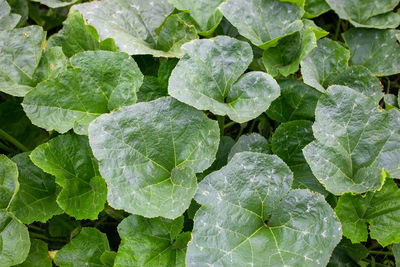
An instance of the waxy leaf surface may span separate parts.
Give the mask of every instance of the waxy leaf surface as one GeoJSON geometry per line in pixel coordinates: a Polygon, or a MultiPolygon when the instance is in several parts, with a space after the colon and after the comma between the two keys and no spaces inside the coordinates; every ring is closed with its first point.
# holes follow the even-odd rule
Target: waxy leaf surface
{"type": "Polygon", "coordinates": [[[197,189],[197,180],[195,174],[203,171],[209,167],[215,159],[219,141],[219,129],[216,121],[208,119],[202,112],[177,101],[170,97],[165,97],[149,102],[139,103],[128,107],[124,107],[112,114],[99,116],[90,126],[89,131],[90,144],[96,158],[100,161],[100,172],[107,182],[108,190],[108,202],[112,207],[147,217],[158,217],[175,218],[181,215],[188,207],[197,189]]]}
{"type": "Polygon", "coordinates": [[[383,167],[393,178],[400,176],[400,149],[398,145],[400,138],[400,113],[395,110],[387,112],[378,108],[378,104],[368,97],[350,88],[343,86],[331,86],[325,94],[321,96],[316,109],[316,121],[313,127],[314,135],[317,140],[306,146],[303,151],[306,159],[317,179],[333,194],[340,195],[346,192],[362,193],[367,191],[379,189],[383,183],[381,175],[383,167]]]}
{"type": "Polygon", "coordinates": [[[208,39],[196,40],[184,45],[183,49],[186,53],[184,57],[179,61],[176,67],[173,71],[169,80],[169,94],[180,101],[195,107],[201,110],[209,110],[215,114],[220,115],[228,115],[232,120],[242,123],[255,118],[267,109],[272,101],[278,97],[280,92],[278,83],[269,75],[263,72],[254,71],[243,74],[251,62],[253,57],[251,48],[249,44],[226,36],[219,36],[213,39],[208,39]]]}
{"type": "Polygon", "coordinates": [[[21,16],[17,14],[11,13],[11,9],[9,5],[6,0],[0,0],[0,31],[10,30],[17,26],[17,25],[21,18],[21,16]]]}
{"type": "Polygon", "coordinates": [[[228,164],[220,170],[210,174],[199,184],[199,189],[195,198],[202,206],[196,214],[192,235],[193,239],[189,244],[185,263],[189,266],[215,265],[222,266],[322,266],[326,265],[334,248],[339,242],[341,238],[340,224],[332,209],[319,194],[313,194],[306,190],[290,190],[293,178],[290,170],[283,161],[276,156],[250,152],[237,153],[228,164]]]}

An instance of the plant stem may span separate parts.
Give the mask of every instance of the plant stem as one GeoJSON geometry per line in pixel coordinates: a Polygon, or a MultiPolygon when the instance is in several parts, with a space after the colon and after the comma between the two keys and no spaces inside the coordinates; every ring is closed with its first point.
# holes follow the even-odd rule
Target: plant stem
{"type": "Polygon", "coordinates": [[[387,77],[385,77],[387,82],[386,94],[389,94],[390,90],[391,82],[389,78],[387,77]]]}
{"type": "Polygon", "coordinates": [[[224,128],[225,118],[224,116],[220,116],[218,115],[217,117],[218,123],[220,130],[220,135],[223,136],[224,132],[224,128]]]}
{"type": "Polygon", "coordinates": [[[338,37],[339,33],[341,24],[341,20],[339,19],[337,23],[334,37],[334,40],[338,40],[338,37]]]}
{"type": "Polygon", "coordinates": [[[236,124],[236,122],[232,121],[224,125],[224,129],[226,129],[236,124]]]}
{"type": "Polygon", "coordinates": [[[253,120],[249,130],[249,133],[252,133],[256,123],[256,120],[253,120]]]}
{"type": "Polygon", "coordinates": [[[0,137],[9,142],[22,151],[25,152],[26,152],[30,150],[22,144],[16,139],[1,129],[0,130],[0,137]]]}
{"type": "Polygon", "coordinates": [[[235,140],[236,143],[242,134],[244,129],[244,128],[241,124],[241,126],[239,132],[235,140]]]}
{"type": "Polygon", "coordinates": [[[64,243],[65,243],[69,242],[67,240],[51,238],[46,236],[42,234],[31,232],[29,233],[31,237],[44,240],[49,241],[64,243]]]}
{"type": "Polygon", "coordinates": [[[0,149],[1,149],[10,153],[13,153],[14,151],[12,149],[0,142],[0,149]]]}
{"type": "Polygon", "coordinates": [[[370,250],[369,252],[370,254],[383,255],[387,255],[392,256],[393,254],[392,252],[388,251],[374,251],[370,250]]]}
{"type": "Polygon", "coordinates": [[[37,226],[33,225],[28,225],[28,228],[34,229],[34,230],[42,232],[45,232],[45,230],[37,226]]]}

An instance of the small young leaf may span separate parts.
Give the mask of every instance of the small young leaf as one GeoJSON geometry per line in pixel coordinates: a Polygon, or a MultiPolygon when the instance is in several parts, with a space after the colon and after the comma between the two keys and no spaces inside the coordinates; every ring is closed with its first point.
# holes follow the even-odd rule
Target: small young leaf
{"type": "Polygon", "coordinates": [[[257,266],[322,266],[326,265],[334,248],[339,242],[341,238],[341,226],[332,209],[320,194],[313,194],[306,190],[290,190],[293,178],[291,172],[284,162],[276,156],[250,152],[243,152],[235,155],[228,165],[206,177],[199,185],[199,189],[195,198],[202,206],[196,214],[192,236],[193,240],[189,244],[186,259],[187,266],[208,265],[231,266],[233,263],[238,266],[252,265],[257,266]]]}
{"type": "Polygon", "coordinates": [[[95,156],[100,162],[100,170],[108,185],[108,201],[111,206],[117,209],[123,209],[128,212],[148,217],[162,216],[168,218],[175,218],[181,215],[188,207],[197,189],[197,183],[195,174],[203,171],[208,168],[215,159],[219,141],[219,131],[217,122],[209,119],[200,111],[167,97],[122,108],[114,113],[100,116],[89,126],[89,136],[90,144],[95,156]]]}
{"type": "Polygon", "coordinates": [[[339,198],[338,204],[335,209],[337,215],[342,223],[344,236],[348,237],[353,243],[357,243],[367,241],[368,235],[368,227],[372,239],[375,239],[384,247],[390,244],[400,242],[400,190],[392,179],[388,178],[380,190],[373,192],[367,192],[365,196],[348,193],[339,198]]]}
{"type": "Polygon", "coordinates": [[[68,134],[69,135],[61,135],[38,147],[31,153],[30,157],[33,163],[44,171],[53,175],[56,177],[56,181],[62,188],[57,200],[58,205],[68,214],[78,219],[97,219],[97,216],[104,207],[106,200],[107,188],[105,182],[99,175],[98,164],[90,149],[87,137],[68,134]]]}
{"type": "Polygon", "coordinates": [[[232,120],[242,123],[248,121],[257,117],[268,108],[271,102],[279,96],[279,87],[275,80],[269,75],[265,73],[256,71],[247,73],[242,75],[251,62],[253,57],[251,48],[249,44],[226,36],[219,36],[213,39],[205,39],[193,41],[184,45],[183,49],[186,53],[184,57],[180,60],[170,77],[168,90],[170,95],[183,102],[201,110],[209,110],[215,114],[219,115],[223,115],[227,114],[232,120]]]}
{"type": "Polygon", "coordinates": [[[256,152],[260,153],[271,154],[271,149],[270,145],[266,139],[264,137],[257,133],[253,133],[249,135],[242,135],[235,144],[230,151],[228,158],[229,162],[236,153],[245,152],[256,152]]]}
{"type": "Polygon", "coordinates": [[[130,266],[185,266],[185,259],[187,243],[189,240],[185,238],[186,233],[180,233],[183,226],[183,217],[172,220],[161,218],[148,219],[135,215],[131,215],[120,223],[118,227],[119,234],[122,240],[115,261],[115,267],[130,266]]]}
{"type": "Polygon", "coordinates": [[[60,250],[56,254],[54,262],[61,267],[79,267],[83,266],[94,267],[108,267],[113,265],[107,265],[102,263],[100,259],[103,253],[110,250],[107,237],[106,235],[95,228],[85,227],[81,231],[71,242],[66,245],[60,250]]]}

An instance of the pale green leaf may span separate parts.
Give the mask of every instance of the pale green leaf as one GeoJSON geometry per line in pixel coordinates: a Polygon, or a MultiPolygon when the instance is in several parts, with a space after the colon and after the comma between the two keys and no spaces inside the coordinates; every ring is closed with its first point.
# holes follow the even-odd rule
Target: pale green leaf
{"type": "Polygon", "coordinates": [[[69,6],[81,1],[82,0],[33,0],[31,1],[37,2],[41,3],[40,4],[48,6],[50,8],[57,8],[69,6]]]}
{"type": "Polygon", "coordinates": [[[383,182],[381,176],[383,167],[393,178],[400,177],[400,150],[398,146],[400,139],[400,114],[398,110],[385,111],[379,108],[377,103],[370,98],[354,90],[344,86],[331,86],[325,94],[321,96],[316,109],[316,121],[313,127],[314,135],[317,140],[306,146],[303,151],[306,159],[314,174],[327,190],[338,196],[346,192],[359,193],[379,189],[383,182]]]}
{"type": "Polygon", "coordinates": [[[35,221],[39,221],[44,223],[54,215],[63,213],[63,212],[55,201],[60,190],[56,185],[54,177],[44,172],[32,163],[29,157],[29,153],[20,153],[11,159],[17,164],[19,175],[18,179],[20,186],[20,188],[10,206],[10,211],[25,224],[29,224],[35,221]]]}
{"type": "Polygon", "coordinates": [[[35,84],[33,80],[33,75],[39,63],[41,57],[42,51],[46,36],[41,27],[37,26],[27,26],[29,27],[20,28],[8,31],[4,31],[0,32],[0,91],[16,96],[24,96],[35,84]]]}
{"type": "Polygon", "coordinates": [[[256,152],[260,153],[271,154],[271,149],[270,145],[266,139],[264,137],[257,133],[253,133],[249,135],[242,135],[234,145],[230,151],[228,158],[228,161],[232,159],[232,158],[236,153],[245,152],[256,152]]]}
{"type": "Polygon", "coordinates": [[[80,267],[84,266],[93,267],[102,267],[111,266],[102,263],[100,259],[103,253],[110,250],[107,237],[106,235],[95,228],[86,227],[81,230],[79,234],[60,250],[56,254],[54,261],[58,266],[63,267],[80,267]]]}
{"type": "Polygon", "coordinates": [[[353,243],[357,243],[367,241],[368,237],[368,228],[372,239],[375,239],[384,247],[390,244],[400,242],[400,191],[395,182],[388,177],[381,190],[373,192],[367,192],[364,196],[348,193],[342,196],[339,200],[335,210],[343,226],[343,235],[349,238],[353,243]]]}
{"type": "Polygon", "coordinates": [[[31,153],[30,157],[33,163],[44,171],[53,175],[56,177],[56,183],[60,185],[62,189],[57,199],[58,205],[68,214],[78,219],[97,219],[97,215],[104,207],[106,200],[107,188],[105,182],[99,175],[98,164],[90,149],[87,137],[74,135],[61,135],[38,147],[31,153]]]}
{"type": "Polygon", "coordinates": [[[282,2],[278,0],[254,0],[250,1],[244,0],[229,0],[222,3],[219,8],[223,14],[238,30],[240,34],[250,40],[255,45],[263,49],[275,46],[279,40],[300,30],[303,26],[301,19],[304,12],[300,7],[292,3],[282,2]]]}
{"type": "Polygon", "coordinates": [[[312,172],[303,155],[302,149],[308,144],[314,140],[314,137],[312,131],[312,121],[298,120],[296,121],[292,121],[280,124],[273,135],[271,142],[273,153],[280,157],[289,167],[293,173],[294,178],[292,188],[307,188],[315,192],[327,195],[327,192],[315,177],[312,172]]]}
{"type": "Polygon", "coordinates": [[[142,84],[143,76],[134,60],[127,53],[104,51],[88,51],[77,54],[70,59],[72,67],[63,72],[55,79],[44,81],[26,95],[23,104],[25,112],[34,124],[48,130],[54,130],[63,133],[73,128],[76,133],[83,134],[87,134],[88,126],[91,121],[102,114],[122,106],[134,104],[137,101],[136,92],[142,84]]]}
{"type": "Polygon", "coordinates": [[[227,115],[233,120],[240,123],[248,121],[257,117],[268,108],[271,102],[279,96],[279,87],[275,80],[268,74],[261,72],[250,72],[243,74],[251,62],[253,57],[251,48],[249,44],[226,36],[219,36],[213,39],[205,39],[193,41],[184,45],[183,49],[186,53],[184,57],[179,61],[176,67],[173,71],[169,80],[169,94],[180,101],[195,107],[201,110],[209,110],[215,114],[220,115],[227,115]]]}
{"type": "Polygon", "coordinates": [[[6,0],[0,0],[0,31],[10,30],[17,26],[17,25],[21,18],[21,16],[17,14],[11,13],[11,9],[9,5],[6,0]]]}
{"type": "Polygon", "coordinates": [[[112,207],[148,217],[154,217],[161,216],[169,218],[175,218],[181,215],[188,207],[197,189],[197,183],[195,174],[203,171],[208,168],[215,159],[219,141],[219,131],[217,122],[209,119],[200,111],[188,106],[169,97],[125,107],[109,115],[103,115],[96,119],[89,127],[89,136],[90,144],[95,156],[100,162],[100,170],[108,185],[108,202],[112,207]]]}
{"type": "Polygon", "coordinates": [[[31,244],[29,254],[25,261],[21,264],[17,265],[19,267],[52,267],[52,263],[49,257],[48,250],[48,245],[44,241],[36,239],[32,239],[30,240],[31,244]]]}
{"type": "Polygon", "coordinates": [[[250,152],[237,153],[226,167],[207,176],[199,185],[199,189],[195,198],[202,206],[196,214],[192,235],[193,239],[189,244],[186,259],[187,266],[202,266],[206,265],[229,266],[326,266],[334,247],[339,243],[341,236],[341,226],[333,211],[320,194],[313,194],[306,190],[290,190],[293,178],[290,169],[276,156],[250,152]]]}
{"type": "Polygon", "coordinates": [[[304,17],[307,18],[313,18],[321,15],[326,12],[330,10],[330,6],[326,3],[326,0],[305,0],[305,4],[304,7],[305,13],[304,17]]]}
{"type": "Polygon", "coordinates": [[[400,53],[400,46],[396,37],[396,36],[400,31],[396,30],[389,30],[367,29],[354,28],[344,33],[343,36],[351,51],[350,65],[362,65],[370,70],[375,75],[390,75],[400,73],[400,57],[398,56],[400,53]]]}
{"type": "Polygon", "coordinates": [[[397,28],[400,24],[400,15],[392,12],[395,7],[399,4],[400,0],[367,0],[369,1],[361,0],[325,0],[332,9],[338,14],[341,19],[349,20],[353,25],[357,27],[376,28],[397,28]]]}
{"type": "Polygon", "coordinates": [[[180,234],[183,227],[183,217],[172,220],[161,218],[148,219],[136,215],[132,215],[122,221],[118,226],[118,232],[122,240],[118,250],[117,256],[115,260],[115,267],[136,266],[152,266],[163,267],[176,266],[184,267],[185,263],[186,247],[189,240],[185,238],[185,233],[180,234]]]}
{"type": "Polygon", "coordinates": [[[281,95],[274,101],[272,103],[266,113],[270,118],[279,122],[283,122],[302,119],[313,120],[315,116],[315,110],[318,100],[321,95],[319,91],[305,84],[300,81],[293,79],[288,80],[278,81],[281,89],[281,95]]]}

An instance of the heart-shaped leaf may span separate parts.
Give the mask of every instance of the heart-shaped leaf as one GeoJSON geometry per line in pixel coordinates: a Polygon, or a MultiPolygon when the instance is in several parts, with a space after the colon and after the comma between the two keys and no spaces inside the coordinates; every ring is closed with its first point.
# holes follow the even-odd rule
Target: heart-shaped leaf
{"type": "Polygon", "coordinates": [[[178,63],[176,67],[173,71],[169,80],[169,94],[175,98],[200,110],[209,110],[215,114],[219,115],[223,115],[227,114],[232,120],[242,123],[255,118],[267,109],[272,101],[279,96],[279,87],[275,80],[268,74],[261,72],[249,72],[241,76],[247,68],[251,62],[253,57],[251,48],[249,44],[226,36],[219,36],[213,39],[205,39],[193,41],[184,45],[183,50],[187,53],[178,63]]]}
{"type": "Polygon", "coordinates": [[[190,236],[190,232],[181,233],[184,221],[182,216],[172,220],[161,218],[148,219],[136,215],[132,215],[122,221],[118,226],[118,232],[122,240],[118,250],[117,256],[115,262],[115,267],[131,266],[185,266],[185,261],[186,249],[190,236]]]}
{"type": "Polygon", "coordinates": [[[290,190],[293,178],[290,169],[276,156],[250,152],[237,153],[226,167],[207,176],[199,185],[199,189],[195,198],[202,206],[196,214],[194,222],[193,239],[190,243],[187,251],[186,262],[187,266],[210,265],[229,266],[233,265],[244,266],[326,266],[334,247],[339,243],[341,236],[341,226],[332,209],[320,194],[313,194],[306,190],[290,190]]]}
{"type": "Polygon", "coordinates": [[[400,59],[398,56],[400,53],[400,44],[399,46],[397,35],[399,35],[400,31],[396,30],[388,30],[366,29],[354,28],[344,33],[343,36],[351,51],[350,65],[361,65],[367,68],[375,75],[391,75],[400,73],[400,59]]]}
{"type": "Polygon", "coordinates": [[[219,8],[230,23],[238,29],[239,33],[248,39],[255,45],[263,49],[275,46],[279,40],[302,29],[303,25],[301,18],[304,12],[298,5],[292,3],[284,2],[277,0],[256,0],[252,1],[242,0],[230,0],[222,3],[219,8]]]}
{"type": "Polygon", "coordinates": [[[306,146],[303,151],[306,159],[314,174],[327,190],[337,195],[347,192],[354,192],[359,193],[379,189],[383,182],[381,176],[383,167],[392,177],[400,177],[400,149],[398,145],[400,138],[400,113],[394,109],[388,112],[379,109],[377,103],[370,98],[356,91],[344,86],[331,86],[325,94],[321,96],[316,109],[316,121],[313,127],[314,135],[317,140],[306,146]]]}
{"type": "Polygon", "coordinates": [[[395,182],[388,177],[381,190],[373,192],[367,192],[365,196],[348,193],[341,196],[335,209],[337,215],[342,223],[344,236],[348,237],[353,243],[357,243],[367,241],[368,237],[368,228],[372,239],[375,239],[384,247],[390,244],[400,242],[400,223],[398,219],[400,216],[400,191],[395,182]]]}
{"type": "Polygon", "coordinates": [[[98,164],[90,149],[87,136],[67,135],[61,135],[38,147],[31,153],[30,157],[33,163],[44,171],[56,177],[56,183],[60,185],[62,189],[57,199],[58,205],[68,214],[78,219],[97,219],[97,216],[104,207],[106,200],[107,188],[105,182],[99,175],[98,164]]]}
{"type": "Polygon", "coordinates": [[[175,218],[181,215],[188,207],[197,189],[197,183],[195,174],[203,171],[208,168],[215,159],[219,141],[219,131],[217,122],[207,118],[202,112],[188,106],[169,97],[125,107],[109,115],[100,116],[90,125],[89,132],[90,144],[95,156],[100,162],[100,170],[108,185],[108,202],[112,207],[147,217],[153,217],[162,216],[168,218],[175,218]]]}
{"type": "Polygon", "coordinates": [[[334,11],[338,14],[341,19],[349,20],[355,27],[379,28],[383,29],[388,28],[397,28],[400,24],[400,14],[392,12],[395,7],[399,4],[400,0],[387,0],[383,1],[379,0],[367,0],[369,1],[361,0],[325,0],[334,11]]]}
{"type": "Polygon", "coordinates": [[[72,128],[79,134],[87,134],[89,123],[97,117],[112,110],[122,106],[134,104],[137,101],[136,92],[140,87],[144,78],[135,62],[127,53],[104,51],[87,51],[75,55],[70,61],[72,67],[62,73],[55,79],[42,82],[34,89],[27,94],[23,103],[24,110],[33,123],[48,130],[56,130],[61,133],[64,133],[72,128]]]}

